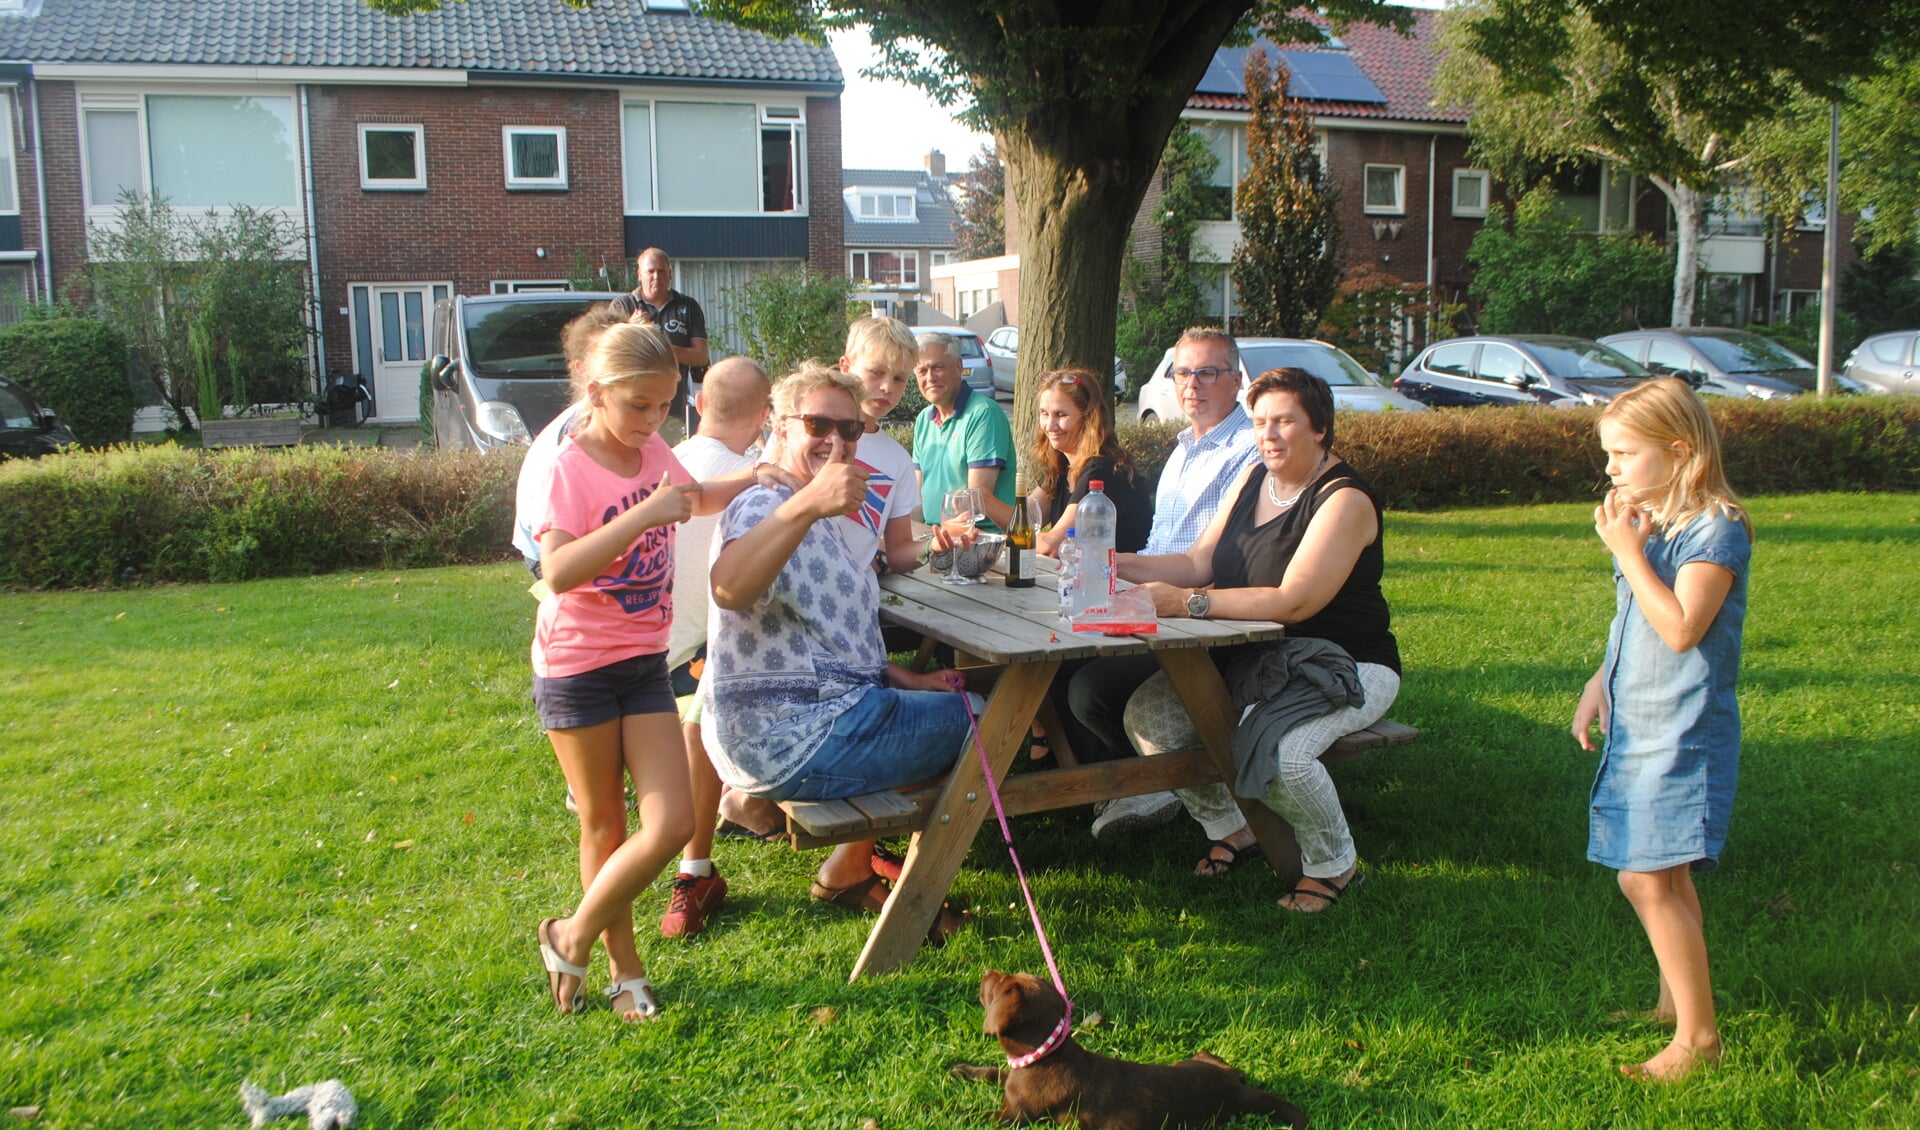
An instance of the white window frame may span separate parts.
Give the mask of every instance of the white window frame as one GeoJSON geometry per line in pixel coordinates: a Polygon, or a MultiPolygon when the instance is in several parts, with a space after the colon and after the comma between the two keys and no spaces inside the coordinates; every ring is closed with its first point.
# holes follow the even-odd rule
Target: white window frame
{"type": "Polygon", "coordinates": [[[766,95],[758,98],[718,97],[710,90],[665,89],[624,96],[621,102],[620,129],[623,186],[623,215],[664,215],[808,217],[810,204],[808,192],[809,164],[805,99],[804,94],[766,95]],[[707,210],[675,211],[660,208],[659,177],[660,162],[656,105],[662,102],[703,102],[753,106],[756,117],[756,169],[765,171],[765,134],[770,127],[785,127],[791,131],[794,154],[794,207],[789,211],[766,211],[764,186],[756,181],[754,194],[760,205],[751,212],[707,210]],[[651,208],[637,211],[626,209],[626,150],[631,142],[625,124],[628,109],[644,107],[648,126],[649,167],[651,208]]]}
{"type": "Polygon", "coordinates": [[[1406,165],[1366,163],[1363,167],[1362,191],[1363,213],[1370,215],[1405,215],[1406,183],[1406,165]],[[1395,200],[1391,205],[1375,204],[1368,201],[1368,182],[1374,170],[1391,170],[1394,174],[1395,200]]]}
{"type": "Polygon", "coordinates": [[[919,289],[918,251],[911,249],[869,248],[848,250],[849,277],[871,288],[882,287],[919,289]],[[895,256],[902,265],[900,280],[895,282],[875,282],[871,277],[871,255],[888,254],[895,256]],[[856,265],[857,259],[864,261],[865,271],[856,265]]]}
{"type": "Polygon", "coordinates": [[[4,207],[0,207],[0,215],[20,215],[20,205],[16,156],[17,146],[13,128],[14,116],[14,103],[12,90],[0,90],[0,159],[5,161],[4,181],[0,183],[0,191],[5,191],[10,202],[4,207]]]}
{"type": "Polygon", "coordinates": [[[371,122],[358,124],[358,148],[361,189],[368,191],[419,191],[427,188],[424,128],[421,124],[395,124],[371,122]],[[367,137],[370,132],[412,133],[414,137],[414,151],[416,162],[416,175],[411,178],[376,179],[370,176],[367,151],[367,137]]]}
{"type": "Polygon", "coordinates": [[[854,217],[862,223],[906,223],[917,222],[917,193],[911,189],[875,188],[854,186],[846,190],[854,217]],[[892,198],[894,211],[891,215],[878,214],[878,201],[882,198],[892,198]],[[902,213],[899,206],[905,200],[906,211],[902,213]]]}
{"type": "Polygon", "coordinates": [[[566,190],[568,186],[567,130],[565,126],[547,125],[502,125],[504,183],[506,188],[524,190],[566,190]],[[513,165],[513,139],[520,135],[551,135],[557,140],[557,174],[552,177],[524,177],[515,175],[513,165]]]}
{"type": "Polygon", "coordinates": [[[523,279],[505,280],[497,279],[490,282],[490,293],[497,295],[525,293],[569,292],[573,289],[570,281],[565,279],[523,279]]]}
{"type": "Polygon", "coordinates": [[[937,267],[944,266],[953,261],[953,253],[946,251],[936,250],[930,252],[930,267],[937,267]]]}
{"type": "MultiPolygon", "coordinates": [[[[302,204],[308,191],[304,166],[309,141],[299,115],[297,92],[294,86],[226,85],[193,84],[175,87],[117,84],[91,84],[75,88],[75,122],[81,170],[80,198],[88,224],[117,225],[121,206],[117,200],[106,204],[92,205],[90,161],[88,155],[86,113],[91,110],[130,111],[135,114],[140,180],[138,191],[144,198],[153,196],[151,149],[146,98],[151,95],[277,98],[285,99],[294,110],[293,203],[261,209],[303,224],[302,204]]],[[[195,218],[220,211],[223,207],[171,204],[176,212],[195,218]]],[[[286,249],[289,257],[305,257],[304,245],[286,249]]]]}
{"type": "Polygon", "coordinates": [[[1485,218],[1488,214],[1491,189],[1491,172],[1484,169],[1456,168],[1452,172],[1452,216],[1466,218],[1485,218]],[[1477,180],[1480,185],[1480,205],[1462,205],[1460,188],[1462,181],[1477,180]]]}

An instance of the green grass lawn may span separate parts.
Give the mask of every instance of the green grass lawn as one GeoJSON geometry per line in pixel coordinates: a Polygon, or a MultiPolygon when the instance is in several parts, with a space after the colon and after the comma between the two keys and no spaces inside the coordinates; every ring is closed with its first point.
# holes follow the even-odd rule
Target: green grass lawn
{"type": "MultiPolygon", "coordinates": [[[[986,1125],[998,1096],[945,1074],[948,1062],[992,1060],[975,992],[983,968],[1043,968],[998,836],[982,835],[956,882],[978,926],[895,976],[845,982],[868,924],[806,897],[817,855],[723,840],[718,859],[735,892],[705,936],[670,946],[650,931],[666,900],[663,880],[635,908],[666,1016],[630,1030],[600,1007],[573,1019],[551,1014],[532,934],[578,896],[562,780],[527,702],[532,603],[517,565],[213,585],[0,598],[0,1106],[39,1105],[41,1126],[239,1126],[243,1077],[276,1091],[337,1076],[360,1098],[363,1126],[927,1126],[986,1125]]],[[[1305,1108],[1319,1126],[1913,1126],[1920,1123],[1920,608],[1920,496],[1763,498],[1740,698],[1747,728],[1740,795],[1722,871],[1700,883],[1728,1054],[1724,1069],[1664,1090],[1621,1081],[1611,1067],[1655,1052],[1665,1036],[1607,1015],[1653,1002],[1653,960],[1611,873],[1585,862],[1585,796],[1595,762],[1566,733],[1577,690],[1599,659],[1613,600],[1607,562],[1582,505],[1391,516],[1388,581],[1408,673],[1394,716],[1426,731],[1422,743],[1335,769],[1370,879],[1353,899],[1317,921],[1277,910],[1277,882],[1261,867],[1209,882],[1189,876],[1204,839],[1184,820],[1124,847],[1094,847],[1083,811],[1021,820],[1014,830],[1081,1017],[1086,1046],[1130,1059],[1171,1060],[1208,1048],[1305,1108]]]]}

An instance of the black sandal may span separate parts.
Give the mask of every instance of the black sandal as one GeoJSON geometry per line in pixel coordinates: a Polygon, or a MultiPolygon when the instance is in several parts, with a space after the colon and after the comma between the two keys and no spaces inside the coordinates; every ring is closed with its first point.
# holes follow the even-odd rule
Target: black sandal
{"type": "Polygon", "coordinates": [[[1260,857],[1263,853],[1258,841],[1245,847],[1236,847],[1226,840],[1212,840],[1210,844],[1208,853],[1200,863],[1208,869],[1203,871],[1196,867],[1196,876],[1210,878],[1224,876],[1246,861],[1260,857]],[[1221,860],[1213,854],[1214,849],[1225,851],[1229,857],[1221,860]]]}
{"type": "Polygon", "coordinates": [[[1278,903],[1281,908],[1294,913],[1307,914],[1317,914],[1326,912],[1345,895],[1364,882],[1365,872],[1356,869],[1352,877],[1345,884],[1337,883],[1330,878],[1306,877],[1325,886],[1330,890],[1317,890],[1298,883],[1284,895],[1278,903]],[[1295,905],[1290,905],[1284,900],[1290,897],[1297,899],[1302,896],[1312,897],[1321,900],[1323,905],[1318,910],[1307,910],[1295,905]]]}

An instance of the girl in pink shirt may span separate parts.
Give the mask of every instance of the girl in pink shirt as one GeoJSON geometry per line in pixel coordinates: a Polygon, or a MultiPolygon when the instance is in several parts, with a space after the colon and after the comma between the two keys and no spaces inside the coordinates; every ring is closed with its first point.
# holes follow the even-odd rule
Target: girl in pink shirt
{"type": "Polygon", "coordinates": [[[616,1012],[629,1022],[652,1019],[659,1009],[635,946],[633,902],[690,836],[693,827],[688,772],[665,656],[671,618],[674,526],[694,514],[718,513],[751,479],[694,484],[657,431],[673,401],[680,373],[667,337],[650,325],[622,324],[601,335],[574,381],[582,422],[560,443],[544,513],[534,522],[544,580],[554,595],[541,602],[533,645],[534,701],[578,807],[581,829],[578,865],[585,894],[573,917],[543,919],[537,934],[554,1004],[560,1012],[578,1012],[595,937],[606,943],[612,975],[606,994],[616,1012]],[[623,775],[632,777],[641,829],[628,837],[623,775]]]}

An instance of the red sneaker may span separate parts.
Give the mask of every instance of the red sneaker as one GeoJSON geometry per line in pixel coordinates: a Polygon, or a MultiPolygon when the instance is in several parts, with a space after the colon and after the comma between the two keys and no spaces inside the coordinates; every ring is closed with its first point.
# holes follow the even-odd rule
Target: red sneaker
{"type": "Polygon", "coordinates": [[[716,868],[711,875],[702,877],[684,873],[677,874],[672,883],[672,893],[668,910],[660,922],[660,934],[664,938],[690,937],[703,931],[706,916],[721,903],[727,892],[727,884],[716,868]]]}

